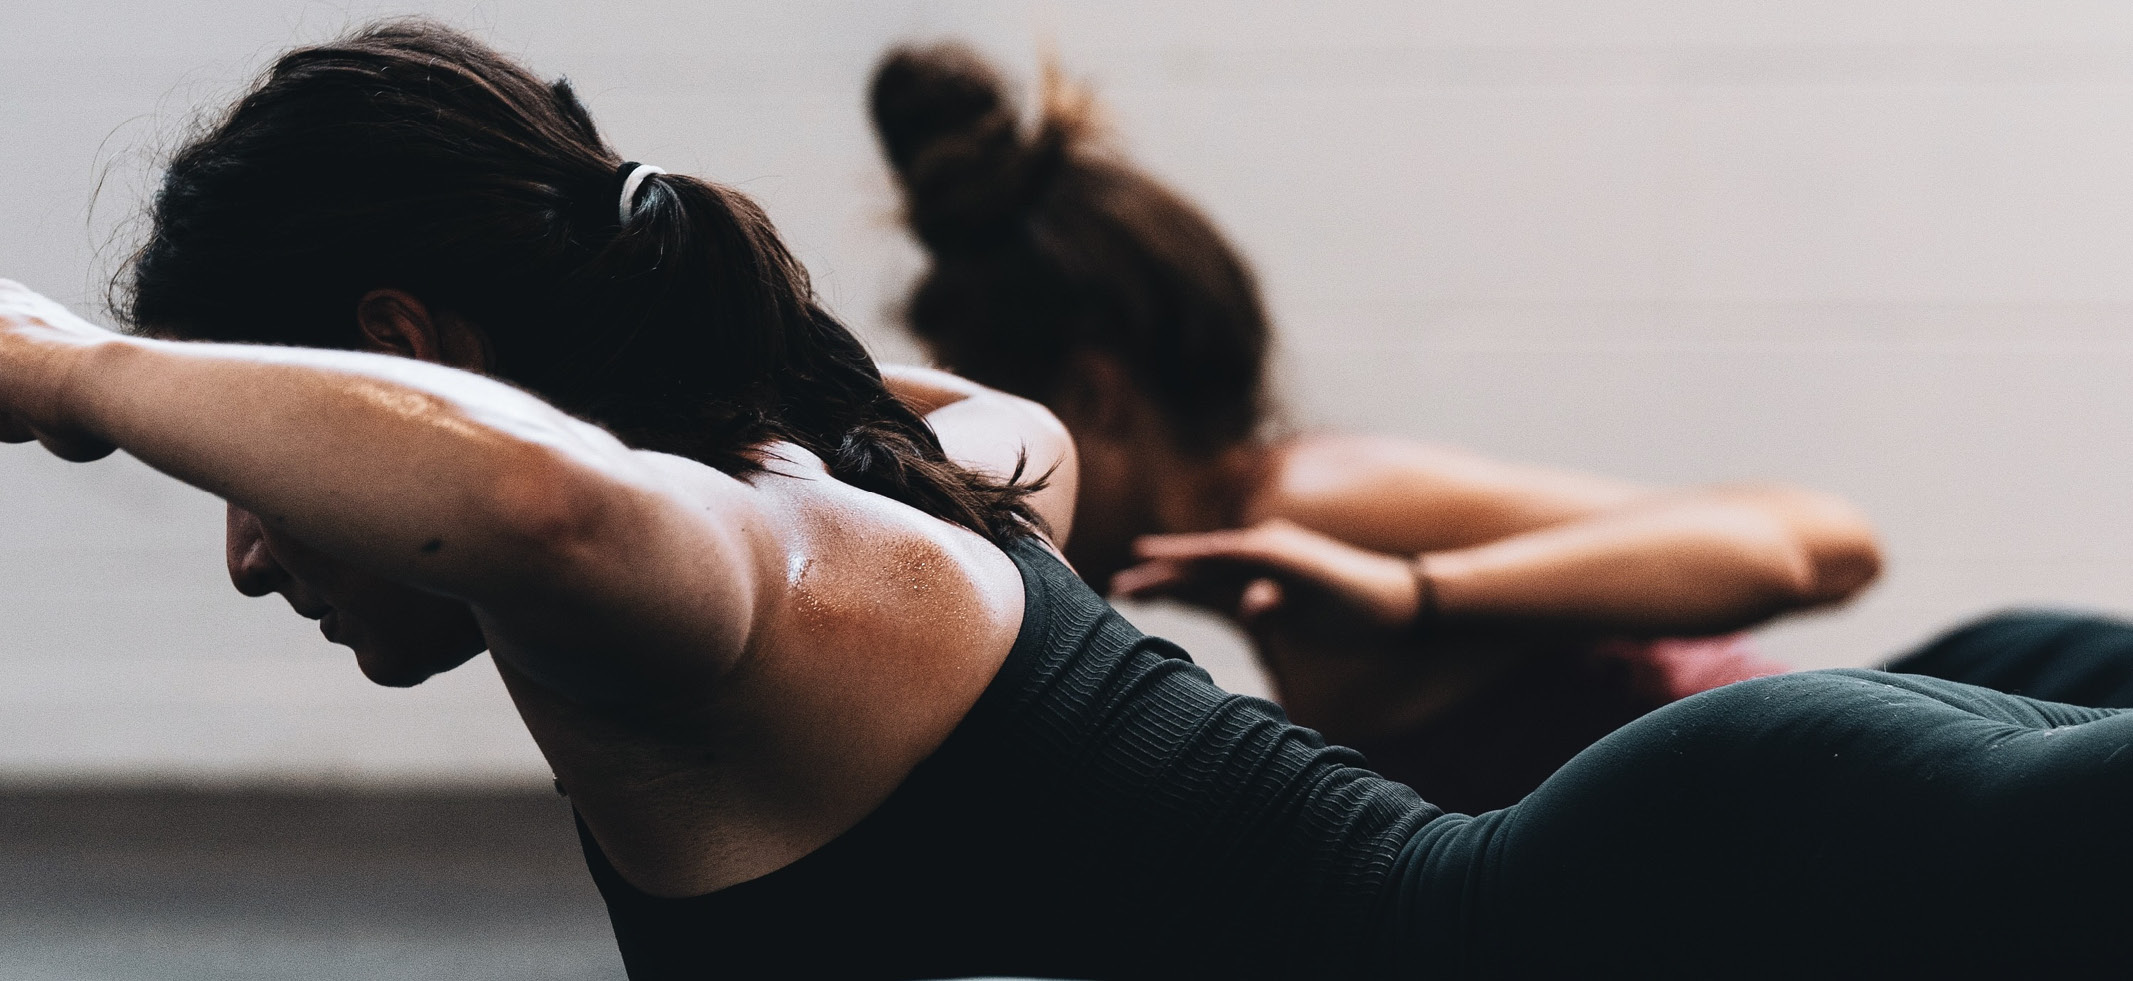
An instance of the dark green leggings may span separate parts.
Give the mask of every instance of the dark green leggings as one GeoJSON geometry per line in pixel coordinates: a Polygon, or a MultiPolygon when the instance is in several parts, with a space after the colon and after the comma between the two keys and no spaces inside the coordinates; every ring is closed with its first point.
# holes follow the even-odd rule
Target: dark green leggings
{"type": "Polygon", "coordinates": [[[1887,671],[1925,675],[2055,702],[2097,707],[2133,707],[2133,624],[2113,618],[2072,611],[2024,609],[1993,614],[1959,626],[1884,666],[1887,671]]]}
{"type": "Polygon", "coordinates": [[[1847,669],[1763,678],[1707,692],[1653,712],[1585,750],[1517,806],[1474,817],[1451,815],[1428,824],[1400,857],[1400,888],[1386,915],[1397,943],[1396,976],[1919,976],[1936,972],[2025,978],[2072,968],[2133,969],[2133,712],[2049,703],[1931,678],[1847,669]]]}

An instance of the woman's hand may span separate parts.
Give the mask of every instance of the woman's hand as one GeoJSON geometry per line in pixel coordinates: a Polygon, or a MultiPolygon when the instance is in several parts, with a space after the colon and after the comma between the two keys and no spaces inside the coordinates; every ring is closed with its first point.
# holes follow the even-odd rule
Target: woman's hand
{"type": "Polygon", "coordinates": [[[1141,563],[1117,574],[1112,581],[1113,592],[1132,598],[1170,597],[1205,606],[1235,618],[1250,631],[1277,619],[1308,618],[1326,627],[1391,632],[1411,626],[1422,612],[1425,591],[1413,560],[1365,550],[1277,518],[1247,528],[1198,533],[1143,536],[1134,546],[1141,563]]]}
{"type": "Polygon", "coordinates": [[[0,442],[19,443],[36,440],[60,458],[80,462],[98,459],[111,453],[115,447],[84,430],[67,404],[66,394],[79,362],[79,355],[101,343],[119,339],[118,334],[77,317],[61,305],[13,281],[0,279],[0,442]]]}

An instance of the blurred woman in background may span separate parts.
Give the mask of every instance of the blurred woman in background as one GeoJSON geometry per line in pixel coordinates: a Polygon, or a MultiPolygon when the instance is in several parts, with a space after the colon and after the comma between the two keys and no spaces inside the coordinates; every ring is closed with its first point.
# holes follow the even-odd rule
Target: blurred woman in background
{"type": "Polygon", "coordinates": [[[1657,706],[1722,684],[1785,670],[1732,634],[1783,614],[1845,601],[1875,578],[1880,560],[1872,528],[1854,507],[1825,493],[1774,485],[1662,488],[1492,459],[1389,436],[1282,432],[1270,422],[1268,322],[1246,262],[1194,207],[1096,140],[1090,100],[1051,79],[1036,126],[1025,128],[997,72],[965,48],[948,46],[893,51],[876,72],[871,116],[904,192],[909,226],[933,260],[905,307],[909,328],[942,367],[1049,406],[1072,431],[1083,469],[1069,557],[1087,583],[1130,597],[1176,596],[1232,619],[1247,633],[1291,717],[1365,753],[1375,767],[1458,811],[1511,804],[1589,743],[1657,706]],[[1355,619],[1311,584],[1336,571],[1370,615],[1355,619]]]}

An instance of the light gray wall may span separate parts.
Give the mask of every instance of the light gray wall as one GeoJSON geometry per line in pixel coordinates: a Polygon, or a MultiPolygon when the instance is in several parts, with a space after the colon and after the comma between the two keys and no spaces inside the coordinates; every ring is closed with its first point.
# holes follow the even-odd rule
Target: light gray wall
{"type": "MultiPolygon", "coordinates": [[[[970,37],[1027,77],[1045,45],[1100,91],[1130,152],[1207,207],[1256,259],[1282,330],[1282,382],[1298,420],[1437,438],[1500,455],[1670,482],[1773,478],[1826,486],[1862,502],[1886,531],[1889,575],[1854,607],[1766,630],[1766,649],[1806,666],[1867,663],[1963,615],[2025,601],[2133,608],[2132,468],[2133,250],[2133,7],[2115,3],[1834,0],[1772,4],[1598,0],[1347,3],[443,3],[431,5],[194,0],[45,4],[0,0],[0,272],[72,302],[92,301],[122,249],[158,150],[183,133],[192,109],[224,102],[273,51],[385,11],[431,10],[576,83],[627,155],[734,183],[763,200],[836,306],[888,357],[909,357],[885,313],[919,261],[900,235],[860,107],[867,67],[891,40],[970,37]]],[[[410,692],[378,690],[275,601],[242,601],[220,580],[218,505],[122,459],[73,468],[16,448],[0,467],[0,778],[537,779],[544,771],[483,662],[410,692]]],[[[1219,629],[1165,610],[1135,616],[1204,650],[1236,686],[1257,684],[1219,629]]]]}

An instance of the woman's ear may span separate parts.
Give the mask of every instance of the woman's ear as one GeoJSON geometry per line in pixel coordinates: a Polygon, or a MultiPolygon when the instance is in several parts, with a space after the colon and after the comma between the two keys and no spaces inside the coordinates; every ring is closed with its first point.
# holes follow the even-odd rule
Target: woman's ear
{"type": "Polygon", "coordinates": [[[356,316],[364,350],[412,358],[478,372],[490,370],[491,354],[486,336],[461,317],[433,310],[412,294],[396,289],[374,289],[357,301],[356,316]]]}

